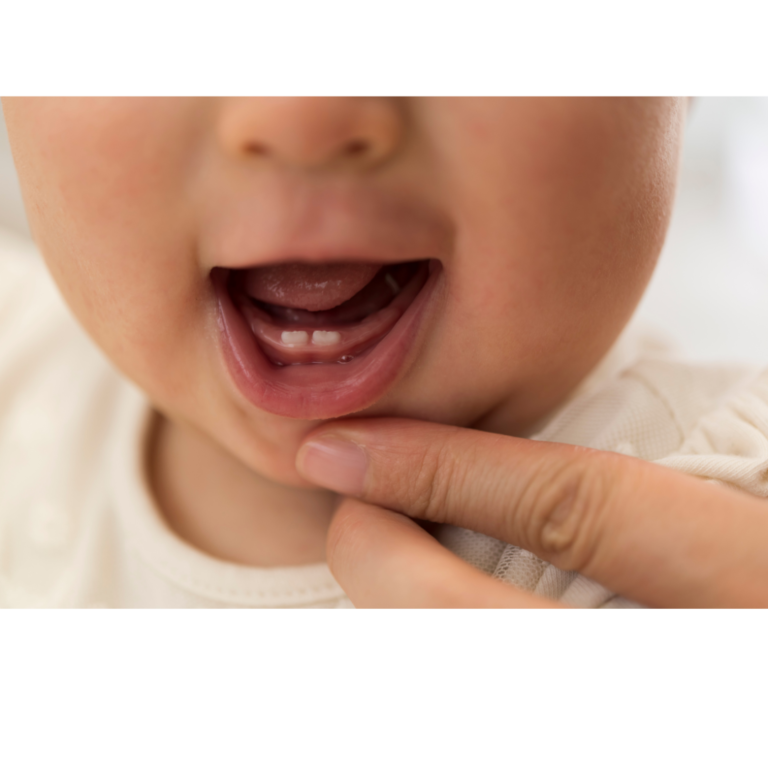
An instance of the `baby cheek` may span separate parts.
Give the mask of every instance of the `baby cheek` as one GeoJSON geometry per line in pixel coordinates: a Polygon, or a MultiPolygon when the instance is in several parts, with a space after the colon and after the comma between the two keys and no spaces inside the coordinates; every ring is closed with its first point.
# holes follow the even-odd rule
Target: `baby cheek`
{"type": "Polygon", "coordinates": [[[41,150],[32,162],[23,162],[23,179],[32,229],[53,274],[79,319],[99,342],[120,352],[134,345],[149,351],[194,325],[195,309],[199,307],[203,286],[193,246],[194,215],[184,190],[185,162],[178,131],[152,131],[152,116],[131,100],[124,100],[129,106],[116,108],[99,100],[78,109],[66,108],[56,115],[56,131],[41,128],[29,140],[41,150]],[[151,142],[142,135],[155,135],[151,142]]]}
{"type": "Polygon", "coordinates": [[[21,175],[33,233],[65,298],[87,332],[123,372],[157,401],[178,407],[190,399],[190,382],[199,381],[212,366],[204,343],[210,337],[207,284],[198,267],[194,245],[194,211],[185,188],[188,166],[194,157],[194,148],[185,143],[184,135],[167,124],[168,120],[128,99],[117,107],[107,102],[86,100],[84,104],[47,105],[48,114],[27,114],[24,119],[32,127],[21,143],[21,175]],[[162,117],[166,124],[151,126],[162,117]],[[153,135],[151,143],[143,135],[153,135]]]}

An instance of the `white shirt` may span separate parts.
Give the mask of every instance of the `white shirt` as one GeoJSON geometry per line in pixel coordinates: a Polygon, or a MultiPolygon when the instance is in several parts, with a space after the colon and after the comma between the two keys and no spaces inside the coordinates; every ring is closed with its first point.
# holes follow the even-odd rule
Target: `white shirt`
{"type": "Polygon", "coordinates": [[[325,563],[285,568],[255,568],[221,561],[200,552],[177,537],[166,524],[151,495],[144,469],[147,432],[153,412],[145,396],[117,372],[75,323],[35,252],[0,232],[0,606],[77,607],[352,607],[325,563]]]}
{"type": "MultiPolygon", "coordinates": [[[[256,568],[220,561],[197,550],[170,531],[150,492],[144,467],[152,408],[145,396],[115,370],[71,317],[33,247],[0,230],[0,606],[87,607],[352,607],[325,563],[287,568],[256,568]]],[[[695,366],[641,353],[626,343],[619,345],[534,438],[576,444],[628,454],[732,485],[768,497],[768,373],[735,367],[695,366]]],[[[445,527],[439,536],[445,545],[473,564],[500,579],[576,606],[613,607],[633,605],[584,577],[559,570],[519,548],[464,529],[445,527]]]]}

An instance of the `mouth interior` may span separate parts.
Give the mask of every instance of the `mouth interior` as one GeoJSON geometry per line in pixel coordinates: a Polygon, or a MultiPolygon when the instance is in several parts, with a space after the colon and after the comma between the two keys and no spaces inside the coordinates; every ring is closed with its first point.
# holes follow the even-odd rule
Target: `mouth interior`
{"type": "Polygon", "coordinates": [[[348,363],[372,349],[394,326],[424,285],[429,272],[428,261],[384,265],[356,264],[315,265],[291,264],[232,271],[230,278],[230,292],[249,325],[267,359],[277,366],[327,363],[348,363]]]}

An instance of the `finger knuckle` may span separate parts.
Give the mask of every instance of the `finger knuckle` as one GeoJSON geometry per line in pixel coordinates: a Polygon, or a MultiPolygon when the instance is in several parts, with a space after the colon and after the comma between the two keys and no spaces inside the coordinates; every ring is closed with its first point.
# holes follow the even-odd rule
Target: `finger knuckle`
{"type": "Polygon", "coordinates": [[[611,493],[610,468],[602,457],[595,453],[585,452],[573,460],[565,462],[542,474],[539,480],[531,486],[525,505],[528,509],[528,536],[535,550],[548,560],[564,570],[584,571],[588,570],[598,548],[603,519],[610,506],[611,493]]]}
{"type": "Polygon", "coordinates": [[[461,468],[455,461],[446,443],[433,443],[420,456],[412,461],[411,475],[412,479],[409,499],[410,513],[418,517],[439,523],[445,521],[445,514],[450,494],[455,494],[461,483],[461,468]]]}

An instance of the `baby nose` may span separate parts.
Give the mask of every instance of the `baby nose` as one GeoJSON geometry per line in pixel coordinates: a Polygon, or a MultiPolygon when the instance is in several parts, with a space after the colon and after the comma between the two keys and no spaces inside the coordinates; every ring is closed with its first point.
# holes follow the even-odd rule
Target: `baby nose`
{"type": "Polygon", "coordinates": [[[400,105],[397,100],[388,98],[336,98],[314,97],[292,98],[263,97],[231,99],[224,107],[219,123],[219,138],[227,152],[240,158],[265,158],[287,166],[305,169],[316,169],[333,166],[366,168],[383,163],[395,152],[402,138],[403,124],[400,105]]]}

